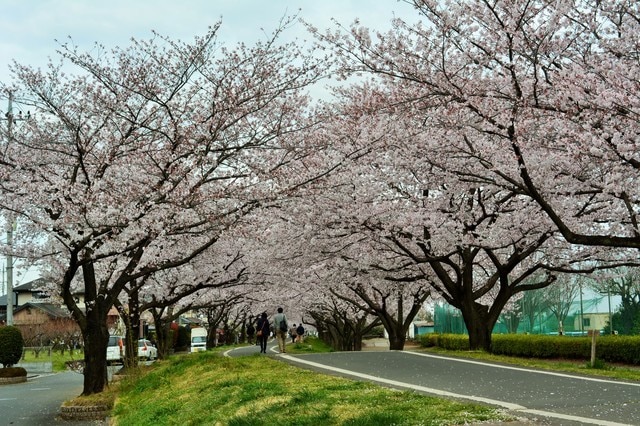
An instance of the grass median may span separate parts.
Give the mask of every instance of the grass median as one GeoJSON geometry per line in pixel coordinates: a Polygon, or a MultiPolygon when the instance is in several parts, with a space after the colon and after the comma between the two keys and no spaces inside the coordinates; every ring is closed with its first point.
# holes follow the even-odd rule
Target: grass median
{"type": "Polygon", "coordinates": [[[410,392],[392,390],[373,384],[320,374],[295,367],[264,355],[256,355],[238,358],[227,358],[214,351],[176,357],[157,363],[139,377],[121,383],[111,420],[118,425],[201,425],[205,424],[237,426],[244,425],[377,425],[452,425],[509,419],[506,415],[491,407],[427,396],[410,392]]]}

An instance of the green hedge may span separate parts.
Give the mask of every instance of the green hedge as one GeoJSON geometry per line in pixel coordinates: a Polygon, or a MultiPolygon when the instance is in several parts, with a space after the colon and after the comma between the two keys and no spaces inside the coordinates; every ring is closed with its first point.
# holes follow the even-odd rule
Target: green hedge
{"type": "MultiPolygon", "coordinates": [[[[536,358],[590,359],[591,349],[591,337],[548,336],[543,335],[505,334],[492,336],[492,353],[501,355],[536,358]]],[[[596,357],[601,360],[610,362],[640,365],[640,336],[598,336],[596,344],[596,357]]],[[[436,334],[420,335],[420,343],[426,347],[439,347],[450,350],[469,350],[468,335],[436,334]]]]}
{"type": "Polygon", "coordinates": [[[469,350],[469,339],[467,335],[451,334],[426,334],[420,336],[420,342],[422,346],[429,347],[438,347],[449,350],[469,350]]]}
{"type": "Polygon", "coordinates": [[[11,326],[2,326],[0,329],[0,362],[5,368],[10,367],[20,361],[24,345],[24,341],[21,333],[18,328],[11,326]]]}

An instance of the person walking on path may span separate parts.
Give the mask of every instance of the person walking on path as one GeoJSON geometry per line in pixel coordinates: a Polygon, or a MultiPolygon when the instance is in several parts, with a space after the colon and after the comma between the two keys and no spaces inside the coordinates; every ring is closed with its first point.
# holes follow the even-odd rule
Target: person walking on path
{"type": "Polygon", "coordinates": [[[283,308],[279,307],[277,310],[278,314],[274,315],[274,329],[276,336],[280,353],[286,353],[285,347],[287,335],[289,328],[287,321],[286,316],[283,312],[283,308]]]}
{"type": "Polygon", "coordinates": [[[295,343],[296,339],[296,324],[294,323],[292,327],[289,330],[289,336],[291,337],[292,341],[292,343],[295,343]]]}
{"type": "Polygon", "coordinates": [[[305,330],[302,324],[301,322],[296,329],[296,333],[297,337],[296,338],[296,342],[301,343],[303,342],[303,339],[305,330]]]}
{"type": "Polygon", "coordinates": [[[256,332],[258,342],[260,343],[260,349],[261,347],[260,353],[266,353],[267,345],[267,340],[269,336],[270,330],[270,325],[266,313],[262,313],[261,317],[258,320],[256,332]]]}

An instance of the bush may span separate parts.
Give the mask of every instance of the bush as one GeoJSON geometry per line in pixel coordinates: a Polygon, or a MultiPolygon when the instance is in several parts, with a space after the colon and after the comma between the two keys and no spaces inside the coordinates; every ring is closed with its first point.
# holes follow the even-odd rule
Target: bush
{"type": "Polygon", "coordinates": [[[438,340],[439,334],[431,333],[427,333],[429,334],[424,334],[419,336],[418,339],[419,343],[424,347],[438,347],[438,340]]]}
{"type": "Polygon", "coordinates": [[[7,378],[22,377],[27,375],[27,371],[24,368],[20,367],[6,367],[8,368],[4,368],[0,369],[0,378],[7,378]]]}
{"type": "Polygon", "coordinates": [[[419,337],[419,341],[422,346],[429,347],[439,347],[450,350],[469,350],[469,335],[445,334],[426,334],[419,337]]]}
{"type": "Polygon", "coordinates": [[[11,326],[0,327],[0,363],[6,368],[18,363],[22,355],[24,345],[24,341],[21,333],[18,328],[11,326]]]}
{"type": "MultiPolygon", "coordinates": [[[[531,358],[591,359],[591,337],[578,337],[514,334],[505,334],[501,335],[492,335],[492,354],[531,358]]],[[[596,343],[596,352],[598,359],[608,362],[615,362],[634,365],[640,364],[640,336],[609,336],[598,336],[596,343]]],[[[420,335],[420,345],[427,347],[439,347],[450,350],[469,350],[468,335],[434,334],[420,335]]]]}

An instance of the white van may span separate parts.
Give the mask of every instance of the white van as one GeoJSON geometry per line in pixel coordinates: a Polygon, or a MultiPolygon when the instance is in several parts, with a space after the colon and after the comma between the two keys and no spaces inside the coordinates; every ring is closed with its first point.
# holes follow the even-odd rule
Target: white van
{"type": "Polygon", "coordinates": [[[124,359],[125,350],[124,343],[124,337],[122,336],[111,335],[108,342],[106,358],[107,364],[118,362],[122,363],[124,359]]]}
{"type": "Polygon", "coordinates": [[[206,351],[207,337],[207,332],[206,328],[200,327],[196,328],[191,328],[191,339],[190,352],[206,351]]]}

